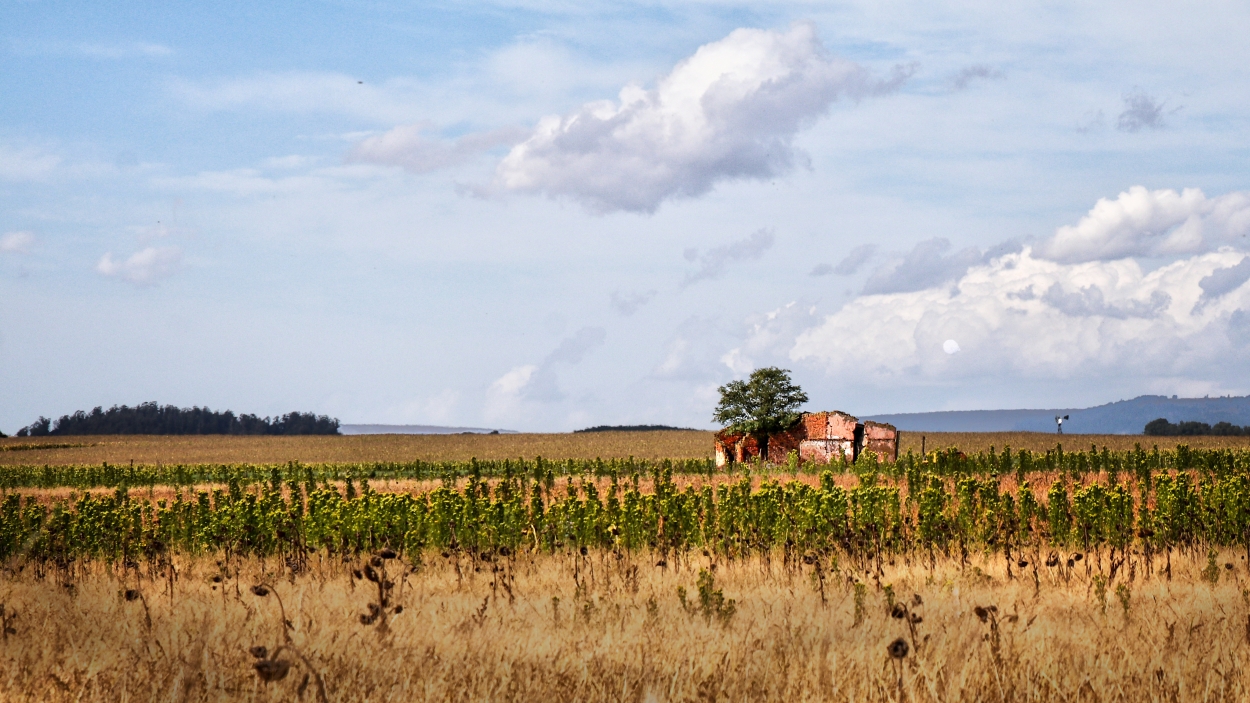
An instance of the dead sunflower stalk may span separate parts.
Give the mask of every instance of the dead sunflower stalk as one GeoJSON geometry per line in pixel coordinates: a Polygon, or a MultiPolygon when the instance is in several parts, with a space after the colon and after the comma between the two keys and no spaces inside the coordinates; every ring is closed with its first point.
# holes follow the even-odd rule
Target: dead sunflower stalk
{"type": "Polygon", "coordinates": [[[317,699],[320,703],[329,703],[323,678],[291,640],[290,631],[293,627],[285,614],[285,610],[280,597],[271,585],[259,584],[250,588],[251,593],[258,597],[264,598],[272,594],[278,602],[282,619],[282,628],[283,643],[271,652],[263,645],[252,646],[248,651],[257,661],[252,665],[259,678],[265,683],[275,683],[286,678],[292,665],[292,660],[279,658],[284,651],[290,651],[307,671],[297,690],[297,697],[302,698],[310,680],[316,683],[317,699]]]}
{"type": "Polygon", "coordinates": [[[367,580],[375,584],[377,589],[376,600],[367,604],[367,612],[359,615],[360,624],[367,626],[376,625],[380,637],[389,632],[388,615],[397,615],[403,612],[403,605],[392,605],[391,594],[395,584],[390,578],[387,571],[387,563],[398,556],[394,550],[387,548],[382,550],[368,560],[361,569],[356,569],[352,571],[353,578],[367,580]]]}

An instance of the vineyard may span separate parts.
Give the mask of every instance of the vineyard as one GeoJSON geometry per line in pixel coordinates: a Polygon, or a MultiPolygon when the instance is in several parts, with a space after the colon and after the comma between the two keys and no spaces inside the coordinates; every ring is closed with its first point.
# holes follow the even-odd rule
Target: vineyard
{"type": "Polygon", "coordinates": [[[306,558],[310,553],[355,554],[386,548],[416,553],[426,549],[517,550],[606,549],[680,554],[698,548],[733,558],[780,551],[788,558],[840,555],[859,560],[993,550],[1020,567],[1052,548],[1078,548],[1100,556],[1107,549],[1109,577],[1131,560],[1130,546],[1149,552],[1250,545],[1250,451],[1192,450],[1183,446],[1167,451],[992,451],[969,457],[955,450],[904,456],[895,464],[880,464],[870,455],[852,465],[838,464],[807,473],[811,466],[746,466],[731,475],[717,472],[710,461],[569,460],[561,462],[515,460],[393,464],[182,467],[14,467],[0,474],[5,495],[0,510],[0,556],[59,562],[69,559],[134,560],[174,553],[306,558]],[[374,482],[421,481],[429,488],[402,492],[375,490],[374,482]],[[137,497],[132,487],[170,486],[172,497],[137,497]],[[21,489],[83,489],[61,499],[21,489]]]}
{"type": "Polygon", "coordinates": [[[202,700],[862,700],[1243,700],[1250,692],[1250,564],[1250,450],[1169,448],[906,453],[895,463],[879,463],[870,453],[851,465],[738,465],[726,474],[707,460],[518,460],[189,466],[17,466],[1,470],[0,553],[7,570],[0,599],[0,629],[11,650],[0,662],[0,695],[7,700],[197,699],[202,700]]]}

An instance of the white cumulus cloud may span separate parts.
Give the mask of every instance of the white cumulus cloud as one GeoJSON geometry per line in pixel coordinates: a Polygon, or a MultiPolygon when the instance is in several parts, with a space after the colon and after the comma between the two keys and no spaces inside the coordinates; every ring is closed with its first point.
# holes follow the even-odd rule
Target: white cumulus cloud
{"type": "Polygon", "coordinates": [[[455,166],[493,148],[516,143],[528,134],[520,128],[505,128],[484,132],[470,133],[453,140],[446,140],[430,136],[431,126],[426,122],[397,127],[382,134],[364,139],[354,147],[347,157],[348,162],[376,163],[401,167],[413,173],[424,173],[455,166]]]}
{"type": "Polygon", "coordinates": [[[148,247],[133,254],[125,260],[115,260],[110,252],[105,254],[97,264],[96,270],[104,276],[116,277],[137,285],[151,285],[162,279],[169,277],[176,271],[181,261],[181,250],[176,247],[148,247]]]}
{"type": "Polygon", "coordinates": [[[1029,247],[968,269],[955,283],[916,291],[861,296],[797,337],[789,357],[817,364],[834,376],[884,384],[949,381],[1011,375],[1040,379],[1135,374],[1152,377],[1207,373],[1218,359],[1239,358],[1229,344],[1241,333],[1235,324],[1250,306],[1250,286],[1219,278],[1222,295],[1198,305],[1211,287],[1212,275],[1238,265],[1244,256],[1227,250],[1188,257],[1146,273],[1132,258],[1069,264],[1037,258],[1029,247]],[[957,339],[966,352],[956,355],[942,353],[947,339],[957,339]]]}
{"type": "Polygon", "coordinates": [[[889,79],[874,79],[863,66],[828,55],[810,24],[798,23],[785,32],[740,28],[723,39],[703,46],[680,63],[651,90],[631,84],[620,91],[619,99],[588,103],[569,115],[543,117],[527,140],[513,148],[496,169],[496,185],[514,191],[572,198],[593,211],[653,212],[668,198],[697,196],[707,192],[720,180],[740,178],[766,178],[789,171],[798,158],[792,145],[793,135],[825,113],[830,104],[841,96],[858,98],[895,91],[913,69],[899,66],[889,79]]]}
{"type": "Polygon", "coordinates": [[[530,381],[534,373],[539,368],[535,365],[521,365],[511,369],[492,383],[487,391],[484,412],[486,418],[490,420],[508,419],[515,418],[522,405],[522,392],[530,381]]]}
{"type": "Polygon", "coordinates": [[[29,252],[34,243],[35,239],[34,235],[30,232],[26,231],[13,231],[0,236],[0,252],[25,254],[29,252]]]}
{"type": "Polygon", "coordinates": [[[29,147],[23,148],[18,148],[0,144],[0,181],[10,181],[19,182],[44,180],[50,176],[56,168],[62,164],[63,160],[60,156],[29,147]]]}
{"type": "Polygon", "coordinates": [[[1234,246],[1245,250],[1250,229],[1250,192],[1234,192],[1208,199],[1200,189],[1188,188],[1180,192],[1173,190],[1149,190],[1143,186],[1134,186],[1113,200],[1102,198],[1076,225],[1060,227],[1055,234],[1036,249],[1039,256],[1065,263],[1118,259],[1128,257],[1190,255],[1214,250],[1222,246],[1234,246]]]}
{"type": "Polygon", "coordinates": [[[557,368],[561,366],[568,367],[579,365],[588,354],[605,343],[606,329],[599,327],[584,327],[565,339],[537,365],[532,364],[516,366],[494,381],[488,389],[484,411],[488,420],[517,420],[528,403],[553,403],[564,399],[565,395],[558,386],[557,368]]]}

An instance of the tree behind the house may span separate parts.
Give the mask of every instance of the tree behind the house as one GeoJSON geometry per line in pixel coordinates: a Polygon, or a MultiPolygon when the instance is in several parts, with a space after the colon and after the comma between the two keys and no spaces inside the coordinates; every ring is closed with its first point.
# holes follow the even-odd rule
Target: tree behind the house
{"type": "Polygon", "coordinates": [[[790,380],[790,371],[774,367],[765,367],[753,371],[747,380],[735,380],[719,388],[720,400],[714,412],[713,420],[724,426],[730,433],[752,435],[759,443],[761,456],[767,456],[768,438],[770,434],[787,430],[801,418],[800,407],[809,400],[807,395],[790,380]]]}

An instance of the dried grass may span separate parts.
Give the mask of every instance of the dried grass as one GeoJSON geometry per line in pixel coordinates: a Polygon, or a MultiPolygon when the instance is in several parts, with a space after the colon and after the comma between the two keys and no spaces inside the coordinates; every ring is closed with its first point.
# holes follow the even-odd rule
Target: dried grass
{"type": "Polygon", "coordinates": [[[1068,583],[1043,566],[1039,580],[1005,580],[996,558],[961,571],[955,562],[940,563],[936,571],[900,562],[875,575],[846,569],[829,576],[826,605],[813,585],[812,566],[784,566],[779,558],[717,564],[714,587],[735,601],[731,617],[705,617],[696,601],[698,570],[711,564],[706,556],[655,567],[655,557],[595,552],[584,558],[575,554],[476,558],[427,554],[428,564],[400,579],[397,560],[389,562],[400,611],[390,617],[385,631],[361,623],[359,615],[377,595],[374,584],[349,575],[362,564],[314,557],[308,570],[298,575],[276,571],[276,561],[247,563],[214,584],[221,568],[210,559],[182,562],[172,597],[162,581],[126,579],[97,565],[75,574],[73,590],[24,572],[6,577],[0,598],[19,613],[0,659],[0,698],[7,701],[316,700],[316,675],[324,676],[328,701],[895,701],[1106,701],[1247,700],[1250,627],[1245,561],[1230,553],[1220,558],[1234,564],[1213,586],[1201,575],[1206,560],[1173,556],[1173,580],[1152,579],[1108,584],[1100,601],[1094,578],[1079,568],[1068,583]],[[913,635],[905,617],[890,617],[889,594],[920,618],[913,635]],[[280,595],[291,624],[286,640],[276,595],[280,595]],[[263,598],[248,591],[262,581],[274,591],[263,598]],[[677,597],[679,586],[689,592],[690,613],[677,597]],[[126,589],[141,590],[144,599],[123,597],[126,589]],[[1117,600],[1118,585],[1127,586],[1128,601],[1117,600]],[[263,664],[265,655],[285,664],[263,664]]]}

